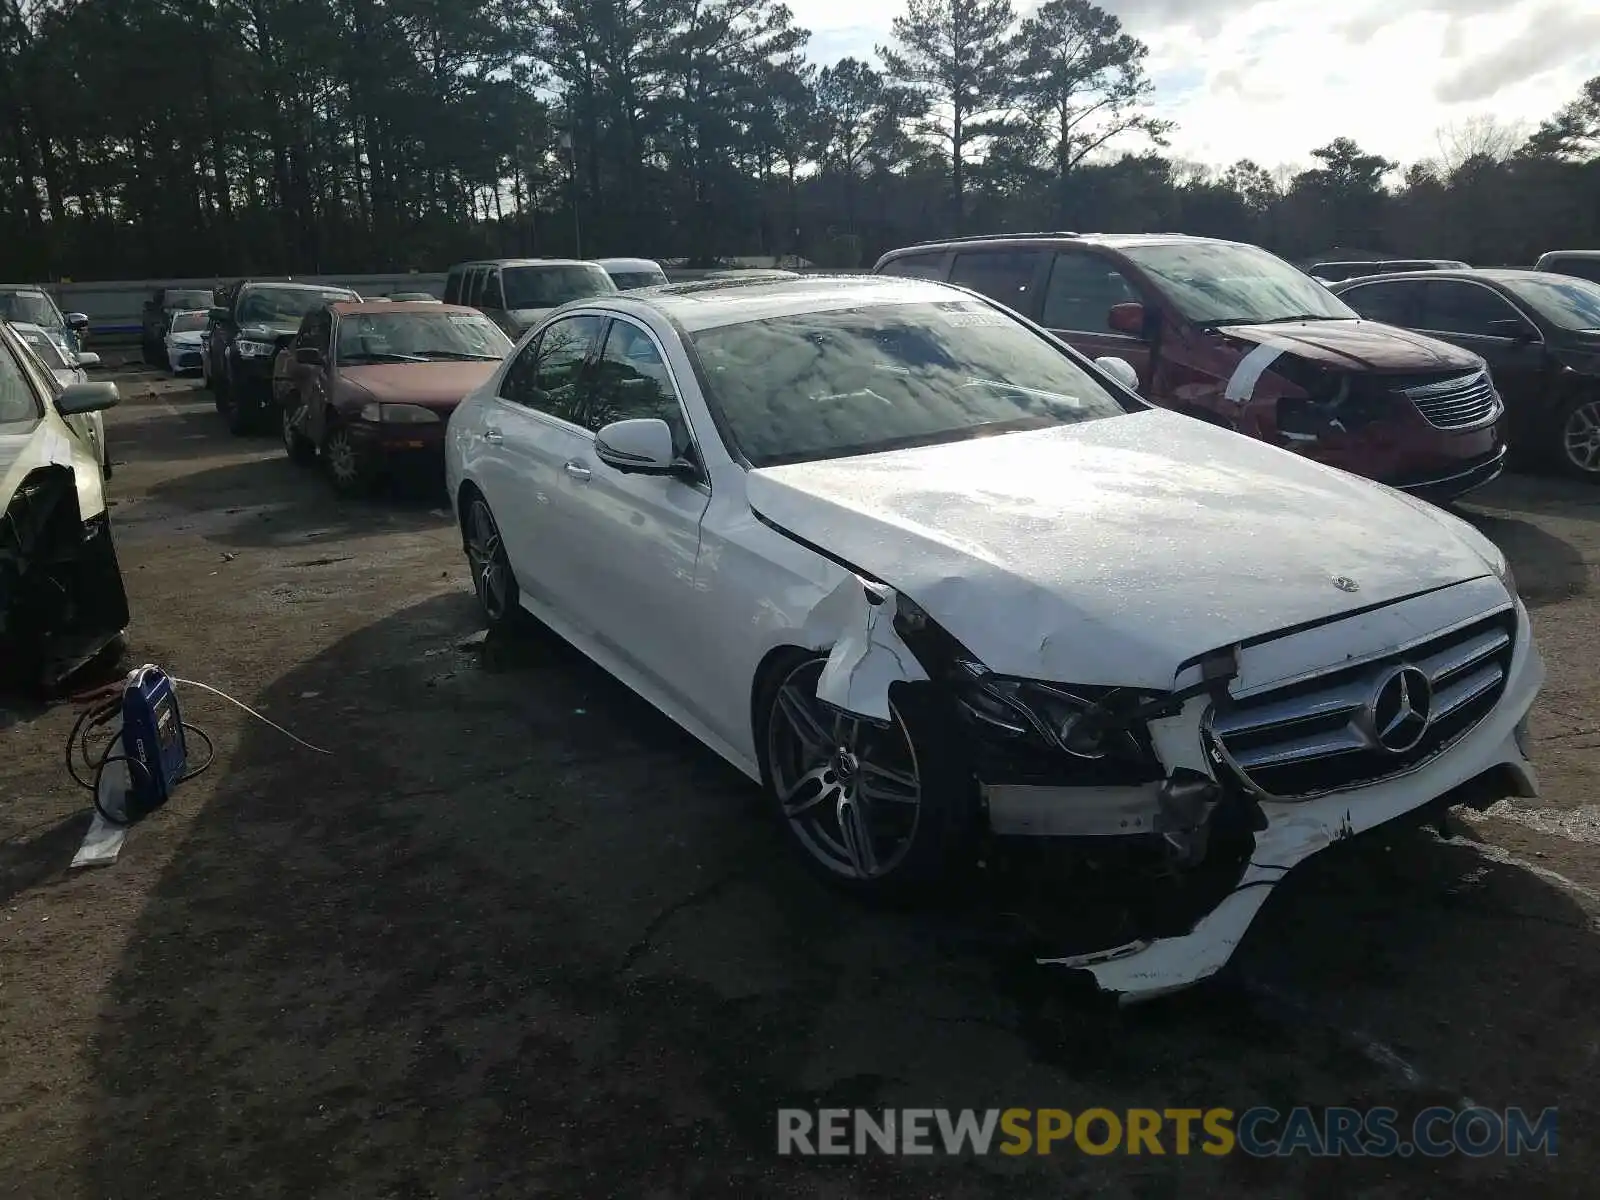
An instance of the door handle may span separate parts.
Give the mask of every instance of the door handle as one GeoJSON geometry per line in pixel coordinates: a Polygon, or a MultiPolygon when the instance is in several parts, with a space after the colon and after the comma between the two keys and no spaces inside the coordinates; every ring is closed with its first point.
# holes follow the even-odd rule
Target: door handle
{"type": "Polygon", "coordinates": [[[493,444],[500,444],[503,440],[503,433],[497,428],[490,428],[484,429],[483,437],[486,442],[493,444]]]}
{"type": "Polygon", "coordinates": [[[593,474],[590,469],[577,460],[570,460],[564,464],[563,469],[571,477],[579,481],[588,481],[593,474]]]}

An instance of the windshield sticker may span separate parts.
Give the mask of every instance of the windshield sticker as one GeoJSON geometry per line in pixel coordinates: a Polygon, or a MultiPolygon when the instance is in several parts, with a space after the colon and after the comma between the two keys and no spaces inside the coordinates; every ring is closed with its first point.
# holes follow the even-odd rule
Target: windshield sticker
{"type": "Polygon", "coordinates": [[[474,327],[478,325],[480,318],[472,314],[453,313],[449,313],[445,316],[449,322],[455,325],[461,326],[474,327]]]}

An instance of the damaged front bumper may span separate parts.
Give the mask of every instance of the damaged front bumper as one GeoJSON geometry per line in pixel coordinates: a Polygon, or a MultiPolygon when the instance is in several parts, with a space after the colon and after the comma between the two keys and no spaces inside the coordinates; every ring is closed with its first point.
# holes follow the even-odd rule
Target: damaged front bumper
{"type": "MultiPolygon", "coordinates": [[[[1534,797],[1538,780],[1525,752],[1527,714],[1544,679],[1544,665],[1531,639],[1525,614],[1518,608],[1518,632],[1504,688],[1496,705],[1459,739],[1412,770],[1362,786],[1303,799],[1250,798],[1258,817],[1252,848],[1236,881],[1216,905],[1180,934],[1142,939],[1091,953],[1037,959],[1042,964],[1088,971],[1102,991],[1115,994],[1125,1004],[1188,988],[1224,968],[1273,890],[1300,862],[1340,841],[1424,810],[1466,804],[1480,807],[1504,796],[1534,797]]],[[[988,788],[991,818],[997,832],[1128,833],[1159,829],[1163,788],[1154,785],[1100,797],[1086,795],[1084,789],[1060,788],[1053,797],[1011,788],[988,788]],[[1084,828],[1084,818],[1057,817],[1056,828],[1028,828],[1052,803],[1056,813],[1097,811],[1102,830],[1084,828]]],[[[1212,774],[1216,767],[1204,753],[1201,729],[1209,700],[1197,697],[1177,716],[1151,725],[1162,761],[1192,775],[1212,774]]],[[[1208,816],[1226,811],[1226,805],[1216,805],[1208,816]]],[[[1233,794],[1233,788],[1219,783],[1221,793],[1233,794]]]]}

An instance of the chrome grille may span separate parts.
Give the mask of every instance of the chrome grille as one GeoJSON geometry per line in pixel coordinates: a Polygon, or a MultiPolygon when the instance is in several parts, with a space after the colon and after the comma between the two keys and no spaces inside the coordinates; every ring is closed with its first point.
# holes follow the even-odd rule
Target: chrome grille
{"type": "Polygon", "coordinates": [[[1432,425],[1441,428],[1463,428],[1483,423],[1499,415],[1500,405],[1487,371],[1479,371],[1469,375],[1399,389],[1432,425]]]}
{"type": "Polygon", "coordinates": [[[1394,652],[1343,666],[1218,707],[1207,720],[1212,755],[1256,790],[1279,799],[1301,798],[1369,784],[1409,771],[1448,748],[1478,724],[1498,703],[1509,673],[1515,637],[1515,614],[1508,608],[1394,652]],[[1377,690],[1403,666],[1418,668],[1430,681],[1430,721],[1415,744],[1398,753],[1384,747],[1374,733],[1377,690]]]}

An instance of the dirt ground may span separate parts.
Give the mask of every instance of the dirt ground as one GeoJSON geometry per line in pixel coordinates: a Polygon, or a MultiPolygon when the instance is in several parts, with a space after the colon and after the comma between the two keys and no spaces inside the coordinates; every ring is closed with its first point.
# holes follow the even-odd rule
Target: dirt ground
{"type": "Polygon", "coordinates": [[[1353,843],[1316,860],[1276,893],[1224,983],[1121,1013],[1087,1003],[980,926],[948,914],[868,911],[824,889],[792,863],[748,784],[653,711],[553,639],[463,647],[478,627],[458,541],[438,496],[342,502],[269,439],[230,439],[198,385],[127,370],[108,427],[115,460],[113,525],[134,607],[127,658],[223,688],[332,754],[313,754],[196,689],[184,690],[185,715],[216,739],[217,763],[137,829],[113,868],[69,874],[89,813],[61,763],[70,707],[0,709],[0,1193],[29,1197],[970,1197],[1472,1197],[1594,1195],[1600,979],[1595,562],[1600,561],[1600,494],[1556,481],[1507,478],[1467,508],[1512,559],[1551,673],[1533,724],[1545,795],[1457,825],[1448,841],[1424,831],[1353,843]],[[799,1160],[775,1155],[775,1109],[794,1107],[1128,1107],[1387,1104],[1408,1112],[1432,1103],[1561,1109],[1558,1157],[1358,1160],[1165,1157],[799,1160]]]}

